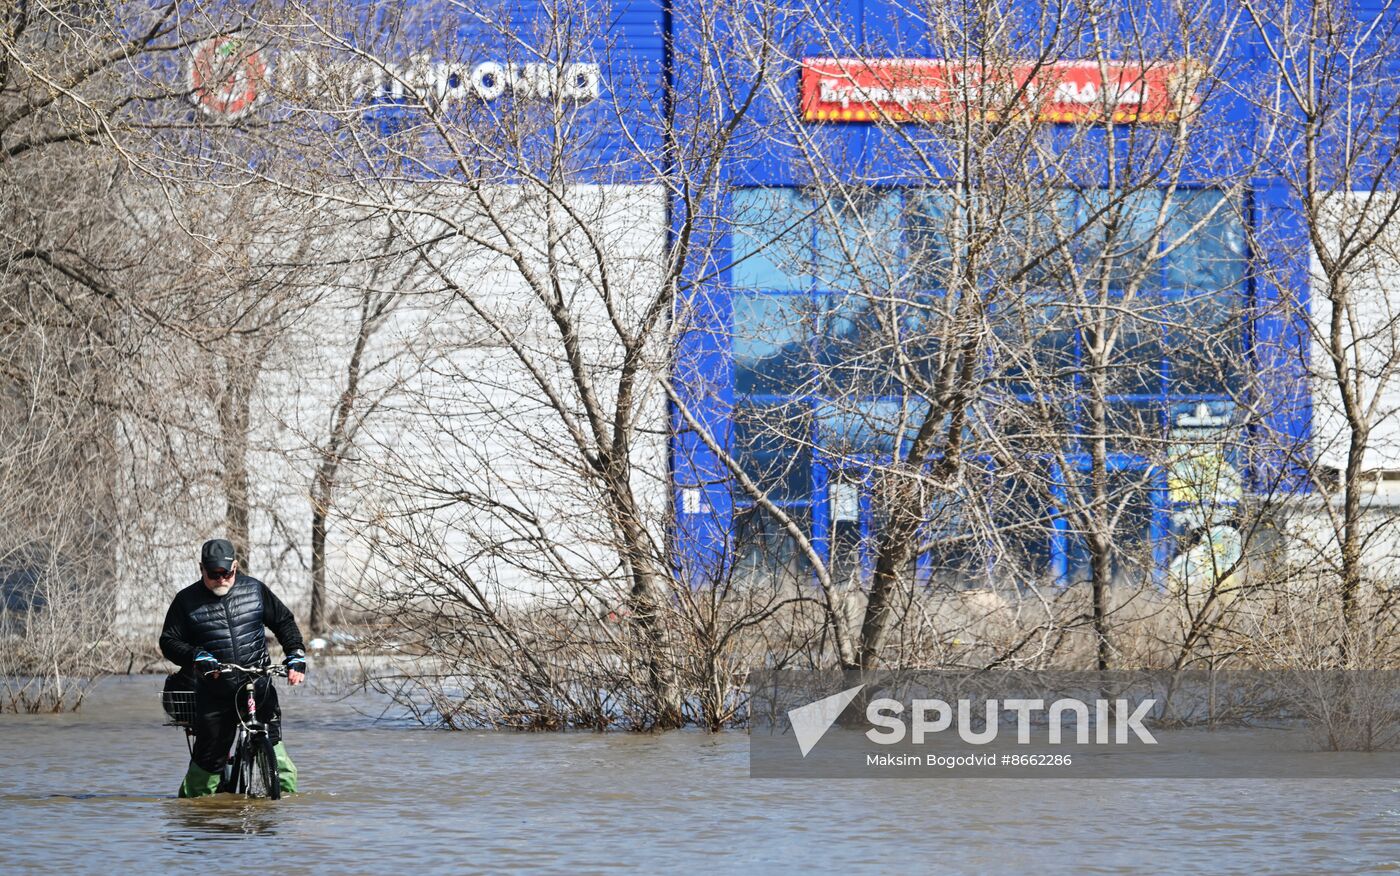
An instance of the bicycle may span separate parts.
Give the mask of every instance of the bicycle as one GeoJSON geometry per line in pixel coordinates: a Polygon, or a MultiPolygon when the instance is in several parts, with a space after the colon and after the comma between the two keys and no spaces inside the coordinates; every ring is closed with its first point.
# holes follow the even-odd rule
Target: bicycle
{"type": "MultiPolygon", "coordinates": [[[[288,670],[284,666],[246,667],[235,664],[220,664],[216,672],[238,672],[247,677],[235,693],[235,712],[239,722],[217,792],[228,792],[278,800],[281,795],[280,777],[273,745],[266,724],[258,720],[255,684],[259,677],[286,676],[288,670]],[[237,696],[245,695],[244,710],[237,709],[237,696]]],[[[192,746],[195,695],[193,691],[166,691],[162,695],[163,708],[172,719],[167,726],[182,726],[186,729],[187,746],[192,746]]]]}

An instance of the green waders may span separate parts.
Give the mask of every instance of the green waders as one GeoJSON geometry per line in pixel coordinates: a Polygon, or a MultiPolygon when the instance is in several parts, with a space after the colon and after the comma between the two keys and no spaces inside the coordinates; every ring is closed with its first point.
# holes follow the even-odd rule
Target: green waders
{"type": "MultiPolygon", "coordinates": [[[[218,789],[221,777],[220,773],[210,773],[201,768],[192,760],[178,792],[179,798],[191,798],[214,794],[218,789]]],[[[283,794],[293,794],[297,792],[297,768],[288,755],[283,743],[279,742],[273,747],[279,774],[279,782],[283,794]]]]}
{"type": "Polygon", "coordinates": [[[278,742],[274,747],[275,758],[279,773],[279,783],[284,795],[297,793],[297,786],[298,772],[295,765],[288,755],[282,742],[278,742]]]}
{"type": "Polygon", "coordinates": [[[178,792],[178,798],[191,798],[209,795],[216,792],[221,778],[220,774],[207,772],[191,760],[186,774],[178,792]]]}

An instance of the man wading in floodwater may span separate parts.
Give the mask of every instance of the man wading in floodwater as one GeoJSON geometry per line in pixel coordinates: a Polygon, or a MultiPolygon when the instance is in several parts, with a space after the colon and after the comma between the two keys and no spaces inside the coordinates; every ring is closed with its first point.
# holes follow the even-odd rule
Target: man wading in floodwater
{"type": "MultiPolygon", "coordinates": [[[[264,626],[271,629],[284,650],[289,684],[298,685],[305,679],[306,663],[303,639],[292,614],[263,582],[239,573],[233,545],[223,538],[204,543],[200,559],[201,579],[177,593],[167,613],[159,645],[165,657],[197,678],[193,728],[195,735],[191,761],[178,796],[196,797],[215,793],[239,723],[235,704],[236,682],[213,671],[223,662],[254,668],[270,664],[264,626]]],[[[281,740],[280,708],[270,678],[259,678],[255,688],[258,716],[269,715],[269,739],[273,741],[283,794],[295,793],[297,772],[281,740]]]]}

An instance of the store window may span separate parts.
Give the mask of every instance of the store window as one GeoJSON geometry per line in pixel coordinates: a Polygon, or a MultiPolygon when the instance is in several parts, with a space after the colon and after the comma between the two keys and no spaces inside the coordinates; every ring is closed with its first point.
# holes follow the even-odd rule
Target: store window
{"type": "Polygon", "coordinates": [[[742,397],[757,395],[793,395],[802,393],[810,377],[811,360],[808,344],[817,315],[816,303],[808,296],[736,293],[732,301],[734,329],[732,341],[736,394],[742,397]]]}
{"type": "Polygon", "coordinates": [[[1109,287],[1114,290],[1130,289],[1139,292],[1155,292],[1161,288],[1161,259],[1157,257],[1164,215],[1164,194],[1156,189],[1125,194],[1091,191],[1081,196],[1079,221],[1083,226],[1078,261],[1087,268],[1087,283],[1097,285],[1107,276],[1109,287]]]}
{"type": "Polygon", "coordinates": [[[1204,291],[1169,290],[1162,311],[1165,345],[1170,354],[1167,358],[1167,393],[1171,396],[1236,396],[1242,385],[1242,375],[1239,331],[1245,320],[1243,304],[1239,295],[1232,288],[1221,291],[1204,291]]]}
{"type": "Polygon", "coordinates": [[[907,442],[913,439],[929,410],[928,403],[918,400],[874,400],[854,403],[820,402],[816,409],[816,418],[818,442],[825,452],[836,458],[858,455],[881,457],[892,455],[898,449],[903,451],[907,442]]]}
{"type": "MultiPolygon", "coordinates": [[[[735,575],[739,580],[750,579],[771,583],[775,581],[797,585],[810,579],[811,565],[805,552],[801,551],[786,526],[772,515],[758,507],[745,507],[736,511],[734,521],[735,575]]],[[[810,531],[809,513],[803,508],[788,508],[784,513],[803,530],[810,531]]]]}
{"type": "Polygon", "coordinates": [[[1168,288],[1213,296],[1222,291],[1239,289],[1245,280],[1247,267],[1243,217],[1239,206],[1217,190],[1177,190],[1171,198],[1165,246],[1169,249],[1166,259],[1167,270],[1166,283],[1168,288]]]}
{"type": "Polygon", "coordinates": [[[883,190],[867,191],[847,194],[833,193],[817,209],[813,219],[816,229],[815,247],[812,256],[817,286],[825,289],[871,291],[888,289],[904,283],[903,275],[900,228],[901,195],[897,192],[883,190]]]}
{"type": "MultiPolygon", "coordinates": [[[[1143,471],[1127,470],[1110,473],[1107,493],[1114,508],[1113,552],[1110,558],[1111,580],[1116,584],[1137,584],[1146,579],[1152,566],[1151,535],[1156,513],[1153,498],[1158,486],[1146,477],[1143,471]]],[[[1071,515],[1067,537],[1066,576],[1069,583],[1087,582],[1092,579],[1092,556],[1086,536],[1075,530],[1071,515]]],[[[1082,500],[1084,508],[1093,503],[1086,490],[1082,500]]]]}
{"type": "Polygon", "coordinates": [[[871,397],[904,396],[907,383],[916,387],[932,378],[937,369],[943,333],[948,327],[941,299],[925,294],[906,296],[900,294],[871,296],[848,292],[817,297],[816,335],[813,339],[813,352],[818,378],[826,394],[871,397]]]}
{"type": "Polygon", "coordinates": [[[957,238],[957,206],[952,196],[943,192],[914,190],[906,193],[903,220],[905,259],[912,287],[920,289],[937,289],[946,287],[948,278],[955,265],[952,241],[957,238]]]}
{"type": "Polygon", "coordinates": [[[773,291],[806,291],[814,284],[812,241],[814,208],[812,201],[797,189],[788,188],[741,189],[732,195],[733,263],[731,272],[734,288],[773,291]]]}
{"type": "MultiPolygon", "coordinates": [[[[1217,190],[1148,190],[1117,198],[1098,191],[1047,190],[1016,204],[991,204],[933,188],[869,189],[837,195],[792,188],[752,188],[734,193],[732,266],[735,441],[746,471],[783,503],[810,504],[829,500],[813,494],[812,465],[854,457],[876,460],[898,453],[928,408],[920,394],[937,376],[944,353],[956,339],[960,252],[965,255],[968,210],[993,227],[979,282],[985,289],[993,331],[985,365],[990,378],[984,398],[1003,407],[980,422],[1008,424],[1013,440],[1034,452],[1033,402],[1050,400],[1067,459],[1082,451],[1089,348],[1098,343],[1096,318],[1107,314],[1115,335],[1107,373],[1110,448],[1125,479],[1141,478],[1164,439],[1171,404],[1237,397],[1242,377],[1238,338],[1247,261],[1242,208],[1217,190]]],[[[1036,526],[1009,529],[1001,545],[969,552],[1078,573],[1083,545],[1071,537],[1047,537],[1047,520],[1064,521],[1051,507],[1036,506],[1036,526]]],[[[1136,488],[1124,520],[1135,552],[1154,530],[1152,487],[1136,488]]]]}
{"type": "Polygon", "coordinates": [[[757,484],[771,500],[783,502],[810,502],[812,489],[811,414],[803,404],[791,403],[749,404],[737,407],[734,416],[734,451],[745,474],[757,484]]]}
{"type": "Polygon", "coordinates": [[[1003,391],[1018,397],[1037,395],[1061,396],[1072,392],[1079,370],[1079,335],[1072,312],[1049,294],[1038,299],[1028,298],[1023,306],[1007,308],[994,316],[994,347],[992,354],[999,364],[997,372],[1003,391]]]}
{"type": "MultiPolygon", "coordinates": [[[[1160,396],[1163,391],[1164,353],[1162,345],[1162,325],[1149,311],[1140,316],[1119,315],[1109,323],[1113,334],[1113,352],[1107,359],[1106,390],[1111,395],[1160,396]]],[[[1086,341],[1093,342],[1094,329],[1085,329],[1086,341]]]]}

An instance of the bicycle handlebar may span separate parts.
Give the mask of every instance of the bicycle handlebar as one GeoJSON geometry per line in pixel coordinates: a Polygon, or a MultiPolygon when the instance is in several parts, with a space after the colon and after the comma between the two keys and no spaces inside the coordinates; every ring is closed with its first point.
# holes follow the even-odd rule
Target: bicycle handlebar
{"type": "Polygon", "coordinates": [[[287,677],[287,667],[278,665],[271,665],[263,667],[245,667],[237,664],[225,663],[220,663],[217,669],[204,673],[208,675],[216,672],[240,672],[254,676],[276,676],[287,677]]]}

